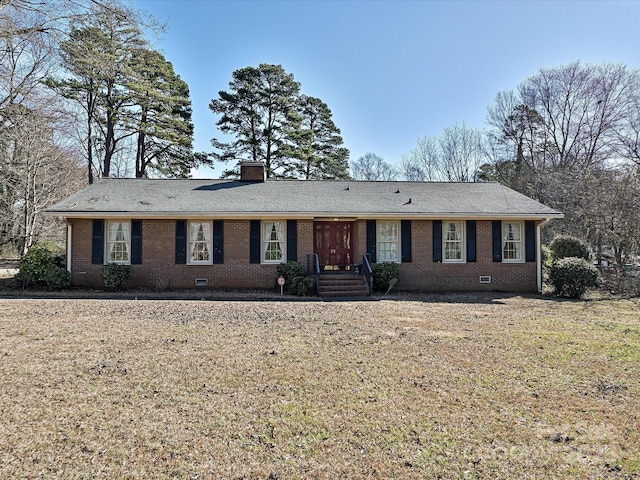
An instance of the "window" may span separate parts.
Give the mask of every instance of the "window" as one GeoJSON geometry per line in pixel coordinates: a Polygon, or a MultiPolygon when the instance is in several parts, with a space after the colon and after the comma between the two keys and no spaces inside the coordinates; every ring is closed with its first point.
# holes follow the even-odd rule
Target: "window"
{"type": "Polygon", "coordinates": [[[377,262],[400,262],[399,250],[399,226],[398,222],[390,221],[377,221],[378,233],[377,237],[378,241],[377,254],[377,262]]]}
{"type": "Polygon", "coordinates": [[[110,221],[108,223],[108,229],[106,251],[106,263],[130,264],[130,222],[110,221]]]}
{"type": "Polygon", "coordinates": [[[201,221],[191,221],[189,224],[189,264],[212,264],[212,229],[211,222],[201,221]]]}
{"type": "Polygon", "coordinates": [[[522,227],[522,222],[502,222],[502,256],[503,262],[523,262],[522,227]]]}
{"type": "Polygon", "coordinates": [[[286,246],[285,223],[278,221],[268,221],[263,223],[263,252],[262,259],[263,263],[280,263],[284,261],[286,257],[286,246]]]}
{"type": "Polygon", "coordinates": [[[464,249],[464,222],[443,222],[443,261],[448,262],[465,262],[464,249]]]}

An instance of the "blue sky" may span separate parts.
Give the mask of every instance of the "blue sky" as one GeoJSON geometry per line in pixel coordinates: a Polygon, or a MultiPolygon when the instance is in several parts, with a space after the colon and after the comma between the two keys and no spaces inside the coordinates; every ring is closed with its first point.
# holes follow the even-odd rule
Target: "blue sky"
{"type": "MultiPolygon", "coordinates": [[[[211,151],[210,139],[221,134],[216,129],[217,118],[207,107],[220,90],[227,90],[233,70],[262,63],[280,64],[302,84],[302,93],[322,99],[331,109],[353,161],[370,151],[395,164],[416,146],[418,138],[441,135],[444,128],[465,122],[468,127],[484,128],[487,111],[499,91],[510,90],[542,68],[563,65],[578,59],[585,63],[623,63],[634,69],[640,68],[640,1],[368,1],[364,0],[330,1],[297,0],[279,1],[167,0],[133,0],[132,4],[167,23],[167,31],[155,44],[191,88],[197,151],[211,151]]],[[[203,169],[195,173],[197,177],[216,178],[223,169],[219,164],[214,170],[203,169]]]]}

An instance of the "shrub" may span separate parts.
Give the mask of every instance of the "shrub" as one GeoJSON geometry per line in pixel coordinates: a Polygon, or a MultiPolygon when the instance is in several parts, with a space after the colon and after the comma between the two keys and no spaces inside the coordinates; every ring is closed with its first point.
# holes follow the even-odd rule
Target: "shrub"
{"type": "Polygon", "coordinates": [[[53,268],[57,268],[54,262],[54,257],[48,249],[42,246],[32,247],[20,260],[19,271],[15,278],[24,285],[43,286],[47,284],[47,277],[49,273],[53,268]]]}
{"type": "Polygon", "coordinates": [[[391,286],[391,281],[395,278],[397,284],[400,274],[400,268],[398,264],[393,262],[380,262],[382,263],[377,263],[373,270],[373,290],[380,292],[387,292],[391,286]]]}
{"type": "Polygon", "coordinates": [[[548,245],[541,245],[541,252],[542,256],[541,258],[542,268],[542,272],[545,279],[548,279],[549,275],[553,262],[553,253],[551,249],[548,245]]]}
{"type": "Polygon", "coordinates": [[[307,296],[316,294],[316,289],[315,280],[311,277],[305,275],[303,269],[302,263],[297,261],[289,261],[286,263],[277,264],[276,270],[277,276],[282,276],[285,280],[284,291],[291,294],[299,296],[307,296]]]}
{"type": "Polygon", "coordinates": [[[550,281],[553,286],[556,295],[574,298],[581,298],[589,288],[597,286],[600,280],[600,274],[596,267],[590,262],[582,258],[572,257],[568,257],[555,261],[551,267],[550,276],[550,281]]]}
{"type": "Polygon", "coordinates": [[[284,277],[285,281],[284,290],[290,293],[290,291],[294,278],[299,277],[304,277],[303,267],[301,263],[297,261],[289,261],[286,263],[282,263],[277,265],[276,270],[277,275],[284,277]]]}
{"type": "Polygon", "coordinates": [[[288,291],[293,295],[302,296],[310,296],[316,294],[316,286],[314,278],[307,276],[297,276],[292,279],[290,286],[288,291]]]}
{"type": "Polygon", "coordinates": [[[46,277],[46,284],[49,289],[56,290],[68,289],[71,285],[71,274],[65,268],[61,268],[57,266],[53,266],[49,271],[46,277]]]}
{"type": "Polygon", "coordinates": [[[587,261],[591,261],[593,258],[593,254],[589,245],[584,241],[576,237],[566,235],[562,235],[554,238],[549,247],[550,247],[553,256],[553,260],[559,260],[564,258],[573,257],[581,258],[587,261]]]}
{"type": "Polygon", "coordinates": [[[127,289],[130,279],[131,271],[129,266],[113,263],[105,265],[101,268],[101,275],[105,287],[121,291],[127,289]]]}

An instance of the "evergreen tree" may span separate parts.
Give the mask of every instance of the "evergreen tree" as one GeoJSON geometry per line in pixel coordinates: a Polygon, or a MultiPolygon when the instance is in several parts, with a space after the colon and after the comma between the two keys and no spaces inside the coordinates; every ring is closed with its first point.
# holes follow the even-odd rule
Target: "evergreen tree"
{"type": "Polygon", "coordinates": [[[349,150],[341,146],[343,142],[339,129],[333,121],[331,109],[319,98],[303,95],[298,99],[297,108],[299,118],[295,125],[295,129],[291,133],[291,161],[286,170],[297,178],[310,179],[349,179],[348,164],[349,150]]]}
{"type": "MultiPolygon", "coordinates": [[[[229,91],[219,91],[219,98],[211,100],[210,107],[213,113],[220,115],[217,125],[222,133],[235,137],[230,142],[216,138],[212,140],[216,158],[223,162],[249,160],[264,161],[269,178],[348,178],[348,150],[343,148],[339,130],[332,121],[330,109],[319,99],[300,95],[300,84],[279,65],[262,64],[257,67],[248,67],[234,71],[229,91]]],[[[238,165],[225,171],[222,176],[238,176],[238,165]]]]}
{"type": "MultiPolygon", "coordinates": [[[[285,141],[295,119],[295,102],[301,85],[279,65],[260,64],[258,68],[250,67],[243,68],[232,72],[233,79],[230,83],[230,92],[220,91],[219,98],[211,100],[210,109],[221,117],[216,124],[224,134],[235,135],[235,139],[227,142],[214,138],[211,143],[218,151],[216,155],[217,159],[225,163],[231,160],[243,160],[264,161],[268,177],[282,176],[286,161],[285,152],[289,151],[285,146],[285,141]]],[[[237,174],[237,168],[223,172],[223,176],[232,176],[237,174]]]]}
{"type": "Polygon", "coordinates": [[[171,63],[159,52],[149,49],[135,16],[124,11],[98,9],[94,17],[83,19],[71,33],[68,40],[61,45],[64,64],[71,76],[58,80],[49,80],[50,86],[67,98],[81,104],[85,117],[85,145],[90,183],[92,183],[94,171],[106,177],[119,173],[113,163],[116,158],[135,159],[135,177],[146,177],[152,171],[167,177],[188,177],[192,168],[201,163],[208,163],[208,157],[194,154],[192,148],[194,128],[191,119],[192,112],[188,86],[175,72],[171,63]]]}
{"type": "Polygon", "coordinates": [[[150,168],[164,176],[173,177],[188,177],[192,168],[198,163],[192,151],[192,147],[194,128],[191,119],[192,112],[188,85],[175,72],[171,63],[167,61],[160,52],[143,49],[135,52],[132,61],[133,79],[128,84],[135,107],[131,128],[136,130],[137,139],[135,175],[139,178],[148,176],[150,168]]]}
{"type": "Polygon", "coordinates": [[[136,51],[146,46],[146,41],[134,18],[116,10],[98,10],[94,16],[85,18],[72,32],[69,40],[63,43],[62,47],[65,66],[72,75],[70,78],[50,82],[61,94],[80,103],[85,111],[87,120],[86,144],[91,184],[94,164],[93,154],[98,150],[101,158],[96,159],[98,173],[106,177],[110,176],[112,160],[123,140],[130,136],[132,132],[122,129],[132,105],[132,99],[127,87],[128,81],[134,76],[131,67],[131,59],[136,51]]]}

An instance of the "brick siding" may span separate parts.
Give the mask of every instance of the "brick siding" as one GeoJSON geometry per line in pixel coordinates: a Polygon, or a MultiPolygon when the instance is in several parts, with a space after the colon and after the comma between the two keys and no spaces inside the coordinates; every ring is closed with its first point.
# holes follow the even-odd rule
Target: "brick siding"
{"type": "MultiPolygon", "coordinates": [[[[175,220],[142,220],[142,265],[132,265],[131,286],[158,288],[194,288],[196,279],[207,279],[209,288],[270,288],[275,286],[276,274],[276,265],[250,264],[249,259],[250,220],[224,220],[224,263],[211,265],[179,265],[175,263],[175,220]]],[[[432,221],[413,220],[412,225],[412,262],[401,264],[400,282],[396,288],[400,290],[444,291],[453,290],[498,290],[524,292],[537,292],[537,279],[536,262],[513,264],[492,261],[492,221],[476,221],[477,261],[473,263],[454,264],[448,263],[434,263],[432,253],[432,221]],[[480,284],[479,276],[491,276],[491,284],[480,284]]],[[[101,265],[93,265],[91,261],[92,239],[92,219],[68,219],[72,229],[72,284],[96,287],[102,286],[100,275],[101,265]]],[[[307,253],[313,253],[313,220],[297,220],[297,259],[306,266],[307,253]]],[[[359,263],[366,250],[366,220],[357,220],[353,227],[353,244],[354,262],[359,263]]]]}

